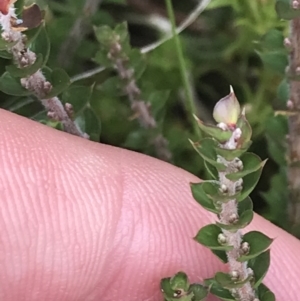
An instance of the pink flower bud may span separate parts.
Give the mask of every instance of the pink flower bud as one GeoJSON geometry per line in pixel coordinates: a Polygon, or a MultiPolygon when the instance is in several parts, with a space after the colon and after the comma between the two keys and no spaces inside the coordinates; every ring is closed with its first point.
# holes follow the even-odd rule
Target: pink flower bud
{"type": "Polygon", "coordinates": [[[231,126],[231,125],[235,125],[241,112],[240,104],[239,103],[237,99],[231,86],[230,87],[230,94],[218,101],[214,108],[213,112],[213,116],[216,122],[220,123],[224,123],[231,126]]]}

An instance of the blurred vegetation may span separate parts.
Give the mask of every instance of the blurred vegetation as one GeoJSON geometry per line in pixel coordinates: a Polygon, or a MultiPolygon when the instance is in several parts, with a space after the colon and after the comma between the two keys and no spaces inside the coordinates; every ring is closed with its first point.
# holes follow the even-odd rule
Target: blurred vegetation
{"type": "MultiPolygon", "coordinates": [[[[283,109],[283,103],[277,95],[277,89],[281,81],[284,64],[274,67],[273,60],[265,56],[269,50],[264,42],[269,39],[269,32],[277,28],[279,33],[286,33],[287,23],[278,19],[275,10],[275,0],[212,0],[209,6],[192,25],[180,35],[189,72],[190,83],[198,116],[204,121],[210,122],[212,109],[218,100],[228,94],[230,85],[232,85],[239,100],[246,107],[247,117],[253,128],[253,144],[250,149],[262,158],[269,158],[258,186],[252,194],[255,210],[283,228],[287,228],[286,219],[287,186],[285,172],[285,137],[287,130],[286,118],[282,116],[274,117],[274,111],[283,109]]],[[[50,68],[63,67],[71,77],[100,66],[94,59],[100,46],[93,31],[93,26],[107,25],[114,27],[120,22],[127,21],[130,35],[130,45],[135,48],[143,47],[161,38],[170,30],[163,1],[157,0],[108,0],[98,1],[98,7],[93,14],[83,10],[86,0],[38,0],[37,2],[46,12],[46,27],[51,43],[51,50],[48,64],[50,68]],[[70,37],[70,32],[76,21],[81,18],[85,19],[85,34],[63,54],[63,46],[70,37]]],[[[207,176],[201,159],[193,150],[187,139],[195,140],[190,115],[184,95],[176,53],[174,49],[174,41],[170,40],[145,56],[145,71],[137,80],[137,84],[146,98],[150,92],[169,91],[167,99],[160,103],[156,99],[151,106],[164,117],[160,124],[160,128],[168,142],[172,157],[171,163],[201,177],[207,176]]],[[[110,79],[117,74],[111,67],[89,78],[77,81],[71,85],[94,86],[89,99],[89,104],[101,122],[100,142],[122,147],[155,156],[155,152],[145,137],[145,130],[141,130],[138,121],[132,118],[133,113],[126,97],[119,92],[117,86],[110,79]]],[[[1,93],[1,107],[36,120],[42,120],[53,127],[53,122],[47,121],[41,105],[36,99],[28,97],[14,97],[1,93]]],[[[194,9],[198,2],[194,0],[173,0],[178,24],[194,9]]],[[[8,60],[0,59],[0,67],[3,72],[8,60]]],[[[34,1],[25,1],[27,4],[34,1]]]]}

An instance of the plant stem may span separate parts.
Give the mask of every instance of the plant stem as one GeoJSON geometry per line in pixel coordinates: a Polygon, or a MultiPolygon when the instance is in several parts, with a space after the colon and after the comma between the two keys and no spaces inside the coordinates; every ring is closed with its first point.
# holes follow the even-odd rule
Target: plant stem
{"type": "MultiPolygon", "coordinates": [[[[88,136],[84,133],[81,130],[72,119],[68,110],[62,103],[58,97],[47,98],[47,94],[52,88],[51,83],[47,81],[41,70],[40,69],[33,74],[20,79],[21,85],[26,89],[32,92],[40,101],[47,111],[48,117],[61,122],[63,126],[64,131],[77,136],[88,138],[88,136]]],[[[23,33],[12,28],[11,20],[17,19],[14,8],[14,4],[11,4],[10,8],[6,16],[0,13],[0,27],[2,27],[2,37],[7,41],[16,43],[8,50],[13,56],[14,64],[19,68],[30,66],[36,61],[36,54],[27,47],[23,33]]]]}
{"type": "MultiPolygon", "coordinates": [[[[228,231],[223,229],[222,232],[226,238],[227,244],[233,246],[232,250],[226,252],[231,275],[236,272],[239,280],[246,280],[249,276],[249,272],[247,266],[247,262],[239,262],[238,259],[241,255],[242,233],[240,229],[234,232],[228,231]]],[[[241,189],[242,179],[235,181],[227,179],[226,175],[234,172],[238,172],[237,161],[236,160],[228,161],[221,157],[222,163],[226,166],[226,170],[223,172],[219,172],[220,187],[225,189],[227,194],[233,196],[241,189]]],[[[238,203],[237,199],[233,198],[227,202],[222,204],[221,211],[219,217],[221,223],[230,225],[239,218],[238,211],[238,203]]],[[[248,280],[242,287],[232,290],[232,293],[237,296],[239,301],[252,301],[255,297],[255,292],[248,280]]],[[[232,134],[232,138],[225,143],[226,144],[219,146],[225,149],[236,149],[236,139],[242,134],[237,131],[241,129],[236,129],[232,134]]]]}
{"type": "MultiPolygon", "coordinates": [[[[291,226],[291,233],[300,238],[300,169],[299,165],[300,159],[300,116],[299,112],[300,108],[300,82],[296,79],[290,79],[289,83],[290,85],[290,99],[287,107],[293,112],[288,118],[289,133],[288,134],[288,169],[289,195],[288,213],[291,226]]],[[[300,66],[300,18],[296,18],[290,21],[290,41],[292,46],[292,50],[290,54],[289,65],[289,72],[292,76],[298,74],[300,66]]]]}
{"type": "Polygon", "coordinates": [[[188,107],[189,115],[194,128],[194,130],[198,138],[202,137],[201,136],[200,129],[197,124],[197,121],[192,117],[196,114],[196,110],[190,85],[189,82],[186,65],[183,54],[182,46],[176,31],[176,27],[174,11],[172,3],[172,0],[165,0],[169,18],[172,26],[172,31],[173,37],[175,44],[179,65],[180,70],[183,83],[188,107]]]}

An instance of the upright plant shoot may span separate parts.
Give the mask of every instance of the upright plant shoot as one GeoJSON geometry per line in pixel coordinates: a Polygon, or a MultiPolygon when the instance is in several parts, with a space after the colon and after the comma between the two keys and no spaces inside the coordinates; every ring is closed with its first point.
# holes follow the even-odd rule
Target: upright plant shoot
{"type": "MultiPolygon", "coordinates": [[[[220,258],[223,262],[228,264],[229,273],[217,272],[214,277],[204,281],[204,286],[213,294],[223,300],[242,301],[275,301],[275,296],[262,282],[267,272],[270,262],[270,252],[268,248],[273,240],[258,231],[253,231],[243,234],[242,230],[253,220],[253,206],[249,195],[257,184],[263,167],[265,163],[256,155],[247,151],[251,143],[252,130],[246,118],[245,113],[241,108],[232,88],[230,94],[220,100],[216,105],[213,112],[213,116],[218,125],[208,125],[197,119],[199,127],[208,136],[197,142],[191,142],[194,148],[204,160],[212,179],[198,183],[191,183],[192,195],[201,206],[217,215],[218,219],[215,224],[206,225],[199,231],[194,239],[199,243],[211,249],[214,254],[220,258]]],[[[180,272],[173,277],[162,279],[161,286],[166,300],[173,300],[165,291],[170,291],[169,287],[177,288],[173,281],[185,273],[180,272]]],[[[203,293],[198,299],[196,295],[188,300],[197,301],[204,300],[205,296],[203,293]]],[[[172,290],[174,301],[175,294],[180,291],[172,290]]],[[[186,288],[185,295],[192,291],[186,288]]],[[[184,286],[181,282],[181,287],[186,287],[186,282],[184,286]]]]}

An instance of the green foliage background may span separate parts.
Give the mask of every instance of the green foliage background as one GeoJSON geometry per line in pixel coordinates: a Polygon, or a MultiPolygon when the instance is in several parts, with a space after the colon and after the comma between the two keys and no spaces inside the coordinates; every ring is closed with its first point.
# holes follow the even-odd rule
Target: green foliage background
{"type": "MultiPolygon", "coordinates": [[[[274,117],[274,111],[284,109],[284,104],[276,93],[286,64],[284,59],[278,63],[266,55],[273,51],[264,45],[270,31],[275,29],[286,34],[287,22],[278,20],[275,10],[275,0],[212,0],[208,8],[197,20],[198,28],[187,29],[180,36],[184,51],[199,118],[206,122],[212,121],[211,117],[212,109],[217,101],[229,93],[229,85],[232,85],[241,104],[246,107],[247,117],[253,128],[253,144],[250,149],[264,159],[270,158],[264,169],[262,177],[256,189],[252,194],[255,210],[283,228],[287,227],[286,218],[287,187],[285,175],[285,136],[287,131],[286,118],[282,116],[274,117]]],[[[188,137],[195,141],[190,117],[184,97],[177,56],[174,50],[174,43],[172,39],[145,56],[146,70],[137,81],[144,94],[157,91],[170,91],[165,102],[153,101],[152,108],[164,116],[162,127],[163,133],[169,142],[169,146],[173,156],[172,163],[200,177],[207,177],[202,161],[189,144],[188,137]]],[[[131,119],[132,113],[128,100],[118,92],[113,81],[106,81],[116,74],[110,68],[90,78],[74,83],[88,87],[94,84],[94,89],[88,101],[101,122],[100,142],[130,149],[155,156],[153,149],[147,142],[145,131],[141,130],[137,121],[131,119]]],[[[163,37],[165,33],[156,26],[150,25],[147,19],[152,14],[151,10],[142,12],[133,5],[134,1],[118,0],[104,0],[96,13],[86,20],[90,31],[79,44],[69,65],[65,68],[70,77],[77,75],[98,66],[93,60],[100,47],[92,30],[93,26],[109,25],[114,26],[123,21],[128,21],[132,47],[142,47],[163,37]]],[[[37,3],[46,10],[46,26],[51,44],[51,50],[48,64],[51,68],[62,67],[58,59],[63,44],[69,35],[74,22],[83,15],[84,0],[38,0],[37,3]]],[[[30,118],[44,122],[51,126],[57,124],[46,119],[39,101],[30,97],[14,97],[1,93],[0,102],[1,107],[30,118]]],[[[197,1],[189,0],[173,0],[177,14],[187,15],[196,7],[197,1]]],[[[152,1],[154,6],[159,6],[165,19],[164,1],[152,1]]],[[[4,71],[8,60],[0,59],[0,70],[4,71]]],[[[24,1],[28,4],[34,1],[24,1]]]]}

